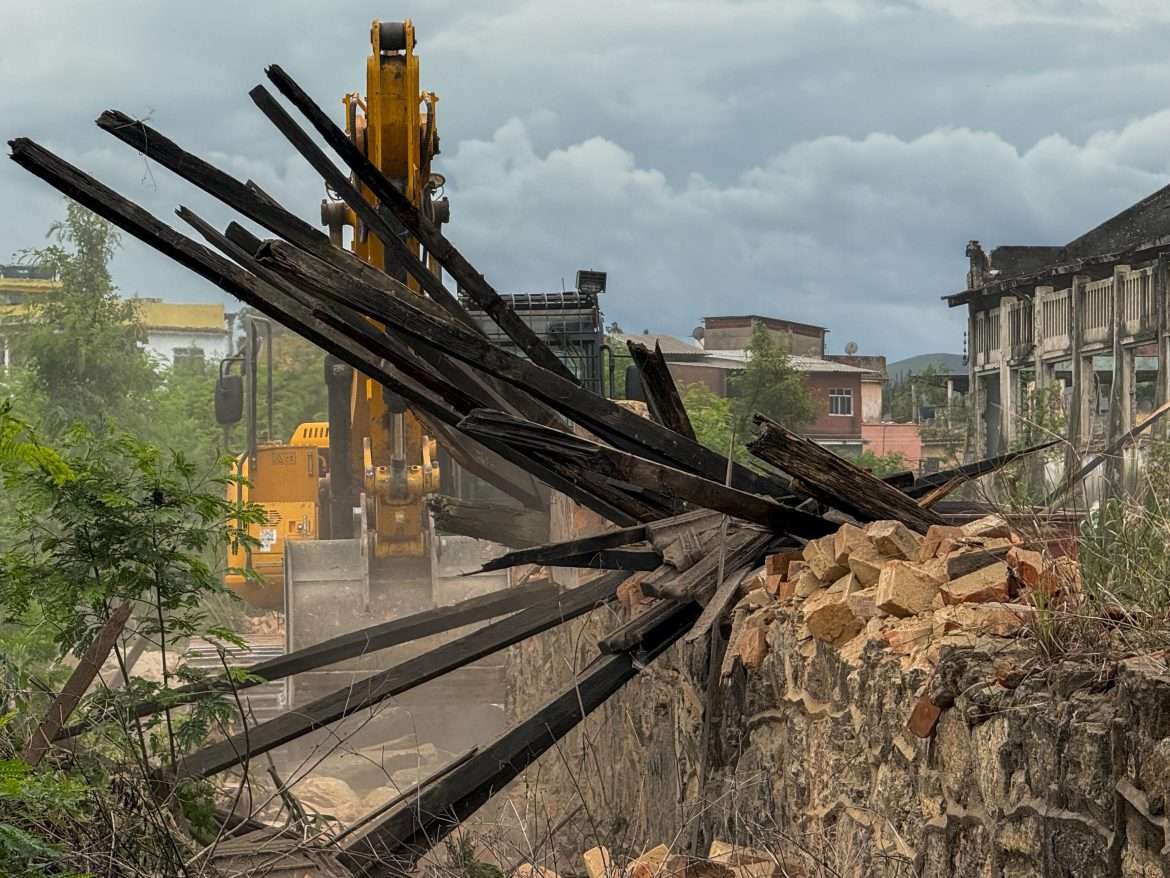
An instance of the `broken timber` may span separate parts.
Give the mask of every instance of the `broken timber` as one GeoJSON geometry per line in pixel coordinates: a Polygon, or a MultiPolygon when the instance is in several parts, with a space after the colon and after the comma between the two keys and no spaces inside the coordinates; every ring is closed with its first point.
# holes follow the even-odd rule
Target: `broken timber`
{"type": "Polygon", "coordinates": [[[57,697],[52,701],[42,721],[33,733],[21,754],[21,759],[31,767],[35,768],[49,751],[57,736],[58,732],[75,709],[100,671],[130,618],[133,607],[131,601],[126,601],[117,607],[99,630],[96,637],[86,650],[57,697]]]}
{"type": "MultiPolygon", "coordinates": [[[[573,381],[575,377],[535,333],[501,298],[486,280],[433,225],[356,147],[348,135],[334,124],[315,102],[277,65],[271,65],[265,73],[287,99],[297,107],[352,171],[355,177],[371,191],[384,209],[388,211],[420,241],[429,255],[438,260],[459,285],[534,362],[573,381]]],[[[420,261],[422,272],[430,274],[420,261]]]]}
{"type": "Polygon", "coordinates": [[[900,521],[913,530],[924,534],[931,524],[945,524],[944,518],[930,510],[919,507],[909,496],[814,442],[798,435],[765,417],[756,414],[755,422],[763,428],[760,435],[747,445],[752,454],[796,478],[807,491],[818,500],[865,521],[891,519],[900,521]]]}
{"type": "MultiPolygon", "coordinates": [[[[430,413],[454,426],[460,415],[365,347],[321,318],[330,315],[329,308],[308,310],[300,301],[163,224],[151,214],[32,141],[20,137],[10,142],[13,160],[54,187],[136,237],[335,356],[397,392],[424,413],[430,413]]],[[[638,518],[568,482],[550,476],[549,483],[600,514],[620,524],[632,524],[638,518]]],[[[531,458],[502,447],[494,450],[515,464],[532,467],[531,458]]]]}
{"type": "MultiPolygon", "coordinates": [[[[522,610],[552,598],[558,594],[559,587],[547,580],[533,580],[518,586],[470,598],[450,606],[435,608],[354,631],[244,668],[250,679],[239,681],[222,677],[190,684],[170,691],[167,706],[175,706],[196,700],[205,695],[245,689],[376,652],[387,648],[522,610]]],[[[142,717],[164,710],[164,705],[156,700],[136,703],[131,717],[142,717]]],[[[85,722],[63,729],[54,740],[62,740],[90,730],[95,722],[85,722]]]]}
{"type": "Polygon", "coordinates": [[[455,497],[435,493],[427,498],[427,505],[433,516],[436,528],[449,533],[458,534],[514,547],[528,547],[545,543],[548,538],[548,515],[542,510],[525,510],[498,503],[474,502],[455,497]]]}
{"type": "Polygon", "coordinates": [[[729,487],[724,484],[587,440],[491,411],[477,410],[460,422],[460,429],[478,438],[493,438],[515,447],[555,450],[558,457],[567,461],[576,461],[582,475],[589,473],[599,474],[615,480],[630,482],[661,494],[781,531],[809,538],[823,536],[835,530],[830,523],[821,518],[786,507],[770,499],[729,487]]]}
{"type": "Polygon", "coordinates": [[[693,440],[696,435],[666,361],[657,342],[653,352],[639,342],[628,340],[627,346],[633,360],[639,371],[643,392],[652,417],[661,424],[693,440]]]}
{"type": "Polygon", "coordinates": [[[496,622],[337,690],[310,703],[187,756],[174,769],[178,777],[207,777],[415,687],[587,612],[613,599],[616,588],[626,577],[626,573],[611,573],[496,622]]]}
{"type": "Polygon", "coordinates": [[[605,532],[571,540],[555,542],[507,553],[485,563],[478,572],[489,572],[527,564],[553,566],[569,566],[562,562],[567,558],[648,541],[656,545],[664,539],[670,539],[681,530],[690,528],[712,517],[713,513],[706,510],[696,510],[649,523],[605,532]]]}
{"type": "Polygon", "coordinates": [[[644,613],[638,619],[654,616],[631,644],[632,653],[602,655],[577,675],[570,685],[530,716],[409,803],[348,845],[342,860],[357,875],[382,878],[407,874],[422,856],[576,726],[582,720],[637,675],[639,668],[655,660],[691,626],[700,611],[695,604],[663,604],[644,613]]]}

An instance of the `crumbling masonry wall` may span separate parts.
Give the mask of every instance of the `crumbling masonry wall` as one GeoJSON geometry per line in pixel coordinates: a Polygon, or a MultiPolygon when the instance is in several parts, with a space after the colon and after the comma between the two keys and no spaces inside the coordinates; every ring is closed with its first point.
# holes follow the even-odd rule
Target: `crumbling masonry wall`
{"type": "MultiPolygon", "coordinates": [[[[1063,662],[1029,674],[1012,689],[994,682],[1005,656],[984,644],[945,651],[936,671],[903,668],[898,656],[873,643],[854,656],[820,643],[782,609],[768,629],[770,652],[760,668],[749,673],[741,667],[718,689],[703,796],[699,784],[707,644],[677,645],[533,768],[525,780],[552,822],[584,798],[586,809],[557,834],[561,870],[571,861],[580,872],[579,852],[599,843],[633,853],[662,841],[680,849],[717,838],[774,850],[789,864],[824,862],[842,876],[1170,876],[1170,679],[1163,656],[1108,665],[1063,662]],[[945,705],[932,738],[915,738],[906,728],[907,716],[923,690],[945,705]]],[[[623,610],[603,610],[584,622],[544,634],[511,654],[512,709],[521,715],[594,656],[597,636],[621,620],[623,610]]]]}

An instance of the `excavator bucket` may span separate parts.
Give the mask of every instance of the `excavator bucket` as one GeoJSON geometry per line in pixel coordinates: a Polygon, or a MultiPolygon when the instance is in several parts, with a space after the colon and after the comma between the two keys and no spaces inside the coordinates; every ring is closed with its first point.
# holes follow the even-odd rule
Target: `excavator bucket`
{"type": "MultiPolygon", "coordinates": [[[[287,651],[295,651],[352,631],[421,611],[434,606],[429,564],[406,558],[387,565],[372,565],[367,539],[287,541],[285,549],[285,634],[287,651]]],[[[386,655],[357,658],[299,676],[290,682],[289,704],[301,703],[347,684],[356,677],[386,666],[386,655]]]]}

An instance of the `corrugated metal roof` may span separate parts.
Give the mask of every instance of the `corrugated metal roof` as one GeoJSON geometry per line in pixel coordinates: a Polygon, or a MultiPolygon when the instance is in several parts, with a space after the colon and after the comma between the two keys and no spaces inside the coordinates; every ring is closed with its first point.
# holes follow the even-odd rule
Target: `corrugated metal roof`
{"type": "MultiPolygon", "coordinates": [[[[794,370],[804,372],[822,372],[868,374],[874,374],[874,370],[870,370],[831,360],[789,354],[788,360],[794,370]]],[[[713,367],[730,369],[743,368],[749,360],[749,352],[745,350],[709,350],[704,361],[696,365],[709,365],[713,367]]]]}
{"type": "Polygon", "coordinates": [[[610,333],[610,347],[625,347],[627,340],[639,343],[653,349],[657,342],[665,356],[669,356],[673,354],[700,355],[704,354],[704,349],[694,339],[685,339],[671,335],[610,333]]]}

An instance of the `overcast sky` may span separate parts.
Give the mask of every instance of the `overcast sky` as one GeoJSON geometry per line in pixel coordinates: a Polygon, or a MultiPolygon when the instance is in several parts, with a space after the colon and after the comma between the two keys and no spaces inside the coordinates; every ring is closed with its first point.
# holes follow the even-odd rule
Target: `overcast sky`
{"type": "MultiPolygon", "coordinates": [[[[31,136],[166,219],[180,202],[223,224],[231,217],[191,188],[98,130],[91,121],[107,107],[144,117],[182,146],[261,186],[311,222],[316,220],[322,185],[246,98],[268,63],[281,63],[318,101],[339,111],[341,94],[362,87],[370,19],[412,16],[418,32],[424,87],[437,91],[443,152],[435,167],[447,176],[453,216],[447,233],[502,292],[559,289],[581,266],[609,271],[605,315],[627,329],[687,334],[707,314],[759,313],[826,325],[834,353],[855,340],[862,351],[891,357],[961,349],[964,317],[938,300],[964,285],[966,242],[1061,244],[1170,180],[1170,12],[1156,0],[878,0],[870,2],[611,2],[607,0],[389,3],[339,2],[72,3],[1,0],[0,117],[5,137],[31,136]]],[[[43,242],[45,230],[64,211],[59,195],[9,162],[0,165],[0,261],[43,242]]],[[[216,289],[131,240],[114,261],[115,280],[126,294],[190,301],[222,298],[216,289]]]]}

